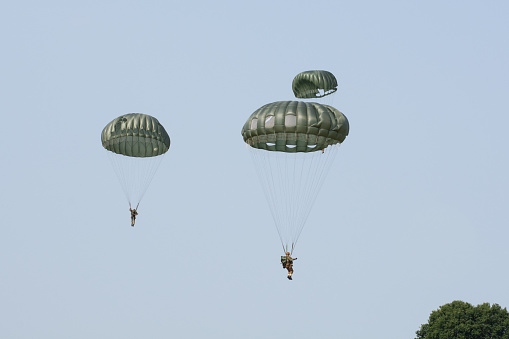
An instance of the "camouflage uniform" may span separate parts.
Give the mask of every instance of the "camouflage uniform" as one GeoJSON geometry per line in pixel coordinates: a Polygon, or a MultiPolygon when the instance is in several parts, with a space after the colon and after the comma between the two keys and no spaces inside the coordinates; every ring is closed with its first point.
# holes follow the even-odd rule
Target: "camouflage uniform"
{"type": "Polygon", "coordinates": [[[292,280],[293,268],[293,260],[297,260],[297,258],[291,258],[289,251],[288,253],[287,251],[286,256],[282,256],[283,269],[284,268],[286,268],[288,272],[288,274],[287,278],[290,280],[292,280]]]}
{"type": "Polygon", "coordinates": [[[131,209],[130,207],[131,217],[131,226],[133,226],[134,228],[135,223],[136,215],[138,215],[138,211],[137,213],[136,209],[131,209]]]}

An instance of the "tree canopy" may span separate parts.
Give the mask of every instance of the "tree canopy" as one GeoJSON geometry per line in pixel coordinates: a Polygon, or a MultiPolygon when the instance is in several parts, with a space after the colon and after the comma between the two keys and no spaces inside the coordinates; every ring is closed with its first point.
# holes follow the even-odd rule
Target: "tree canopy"
{"type": "Polygon", "coordinates": [[[426,324],[422,324],[420,329],[416,331],[417,339],[475,339],[509,339],[509,314],[506,308],[502,308],[497,304],[490,305],[489,303],[485,303],[475,306],[463,301],[454,301],[440,307],[439,309],[432,312],[426,324]]]}

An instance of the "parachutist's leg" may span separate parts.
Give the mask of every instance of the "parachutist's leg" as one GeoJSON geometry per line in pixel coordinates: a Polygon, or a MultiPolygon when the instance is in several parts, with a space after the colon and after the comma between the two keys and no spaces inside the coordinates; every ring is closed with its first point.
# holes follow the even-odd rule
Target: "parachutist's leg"
{"type": "Polygon", "coordinates": [[[290,280],[292,280],[293,269],[292,265],[288,265],[290,266],[287,266],[288,274],[287,278],[290,280]]]}

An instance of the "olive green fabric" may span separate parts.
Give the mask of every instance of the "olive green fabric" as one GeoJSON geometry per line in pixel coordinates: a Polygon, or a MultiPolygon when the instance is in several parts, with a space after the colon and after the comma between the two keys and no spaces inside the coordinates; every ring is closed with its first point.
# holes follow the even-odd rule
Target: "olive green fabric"
{"type": "Polygon", "coordinates": [[[149,115],[137,113],[131,113],[119,117],[110,122],[103,130],[101,136],[102,145],[106,149],[112,152],[132,157],[151,157],[160,155],[166,153],[170,146],[170,139],[166,131],[156,118],[149,115]]]}
{"type": "Polygon", "coordinates": [[[292,89],[296,98],[319,98],[336,92],[337,88],[337,81],[334,75],[328,71],[318,70],[314,70],[310,71],[306,71],[298,74],[293,80],[292,85],[292,89]],[[324,90],[321,94],[319,90],[324,90]]]}
{"type": "Polygon", "coordinates": [[[254,112],[246,122],[241,132],[245,142],[254,148],[292,153],[299,152],[312,152],[321,150],[332,144],[342,143],[349,132],[349,124],[345,115],[333,107],[312,102],[292,101],[280,101],[265,105],[254,112]]]}

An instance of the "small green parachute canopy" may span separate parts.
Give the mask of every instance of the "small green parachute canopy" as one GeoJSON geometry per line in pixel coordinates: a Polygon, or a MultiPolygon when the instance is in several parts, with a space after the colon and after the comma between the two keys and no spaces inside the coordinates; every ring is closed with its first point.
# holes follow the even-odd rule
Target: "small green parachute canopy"
{"type": "Polygon", "coordinates": [[[254,148],[291,153],[302,152],[312,152],[324,149],[331,145],[343,142],[349,132],[349,124],[345,115],[331,106],[311,102],[291,101],[280,101],[265,105],[254,112],[245,123],[241,132],[245,142],[254,148]]]}
{"type": "Polygon", "coordinates": [[[164,128],[157,119],[149,115],[138,113],[129,113],[115,119],[105,126],[101,134],[101,139],[103,147],[109,151],[119,154],[131,157],[154,157],[166,153],[170,146],[170,139],[168,134],[164,128]]]}
{"type": "Polygon", "coordinates": [[[337,91],[337,81],[334,75],[328,71],[318,70],[312,70],[299,73],[293,80],[292,87],[294,94],[296,98],[320,98],[331,94],[337,91]]]}

